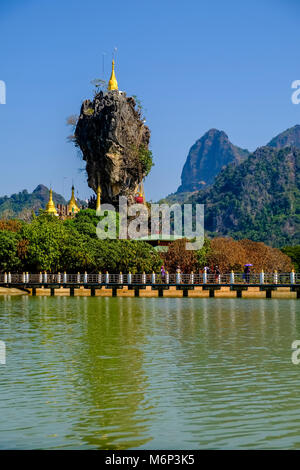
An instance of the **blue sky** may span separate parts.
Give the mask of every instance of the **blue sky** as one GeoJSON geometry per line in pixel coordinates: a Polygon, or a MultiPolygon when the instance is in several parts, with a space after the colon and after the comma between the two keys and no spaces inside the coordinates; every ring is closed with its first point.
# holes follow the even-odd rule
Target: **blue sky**
{"type": "Polygon", "coordinates": [[[186,0],[116,1],[85,0],[0,0],[0,36],[1,46],[0,79],[5,81],[7,89],[7,103],[0,106],[0,154],[1,158],[0,195],[9,194],[26,188],[31,192],[40,182],[67,196],[73,179],[80,197],[86,198],[90,193],[84,174],[78,170],[84,166],[72,145],[65,140],[70,131],[66,125],[66,116],[78,114],[82,100],[92,97],[91,79],[102,76],[102,58],[105,51],[105,77],[109,78],[112,50],[117,46],[116,73],[120,89],[140,97],[145,109],[147,121],[152,133],[150,142],[156,164],[145,185],[147,199],[156,200],[176,190],[180,182],[181,171],[189,149],[193,143],[212,127],[224,130],[234,144],[252,150],[266,143],[278,133],[300,122],[300,106],[291,103],[291,82],[300,78],[299,41],[299,24],[300,2],[296,0],[186,0]]]}

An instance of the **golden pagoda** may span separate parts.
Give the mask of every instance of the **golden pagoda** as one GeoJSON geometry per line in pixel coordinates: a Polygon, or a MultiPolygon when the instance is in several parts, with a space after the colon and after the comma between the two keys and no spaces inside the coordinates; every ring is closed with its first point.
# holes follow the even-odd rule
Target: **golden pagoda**
{"type": "Polygon", "coordinates": [[[55,205],[53,201],[53,198],[52,189],[50,189],[49,200],[46,206],[46,213],[50,215],[53,215],[58,216],[57,209],[56,211],[55,205]]]}
{"type": "Polygon", "coordinates": [[[101,208],[101,190],[100,185],[98,185],[97,190],[97,194],[96,209],[96,213],[99,212],[100,212],[101,208]]]}
{"type": "Polygon", "coordinates": [[[68,214],[70,215],[77,214],[80,210],[80,209],[77,204],[76,201],[74,193],[74,185],[72,185],[72,195],[68,205],[68,214]]]}
{"type": "Polygon", "coordinates": [[[114,64],[115,64],[114,60],[112,60],[112,71],[110,79],[108,85],[108,90],[118,90],[118,85],[115,74],[114,68],[114,64]]]}

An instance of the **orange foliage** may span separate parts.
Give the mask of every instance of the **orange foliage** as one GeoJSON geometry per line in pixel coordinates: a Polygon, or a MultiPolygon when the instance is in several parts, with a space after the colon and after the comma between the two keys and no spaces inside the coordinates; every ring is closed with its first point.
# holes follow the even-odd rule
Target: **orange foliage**
{"type": "Polygon", "coordinates": [[[171,273],[175,273],[177,266],[180,266],[181,272],[188,273],[192,271],[196,271],[198,264],[196,254],[196,252],[192,250],[185,250],[186,239],[179,239],[170,244],[169,247],[168,252],[164,253],[160,253],[164,263],[166,271],[168,271],[171,273]]]}
{"type": "Polygon", "coordinates": [[[262,269],[265,272],[274,272],[275,269],[279,272],[290,272],[293,268],[292,263],[290,258],[279,250],[280,249],[270,247],[261,242],[255,242],[247,239],[236,241],[231,238],[216,238],[211,241],[211,247],[212,251],[209,257],[209,265],[218,265],[221,271],[221,272],[242,271],[246,263],[250,263],[253,264],[252,272],[260,272],[262,269]]]}
{"type": "Polygon", "coordinates": [[[23,240],[20,240],[17,247],[18,257],[23,260],[26,258],[27,250],[28,252],[29,241],[25,239],[21,239],[23,240]]]}
{"type": "Polygon", "coordinates": [[[17,232],[21,229],[22,225],[23,224],[19,221],[17,220],[6,220],[2,219],[1,221],[0,219],[0,230],[4,230],[13,232],[17,232]]]}

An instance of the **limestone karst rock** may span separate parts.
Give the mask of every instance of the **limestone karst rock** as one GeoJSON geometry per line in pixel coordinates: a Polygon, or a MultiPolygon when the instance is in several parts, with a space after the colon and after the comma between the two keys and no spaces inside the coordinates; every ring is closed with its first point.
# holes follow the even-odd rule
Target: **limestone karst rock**
{"type": "Polygon", "coordinates": [[[143,157],[148,151],[150,136],[150,130],[145,124],[140,112],[136,108],[136,103],[134,97],[127,97],[125,93],[117,90],[101,92],[96,95],[93,101],[87,100],[83,102],[75,133],[76,144],[80,147],[85,161],[88,178],[88,184],[96,193],[99,183],[101,188],[101,202],[117,205],[119,196],[127,196],[129,204],[133,203],[138,186],[147,173],[147,169],[143,157]]]}
{"type": "Polygon", "coordinates": [[[201,189],[205,186],[212,184],[215,177],[228,163],[239,163],[245,159],[249,154],[248,150],[242,149],[234,145],[230,142],[226,133],[215,129],[210,129],[191,147],[183,169],[181,177],[182,183],[176,192],[195,191],[201,189]]]}

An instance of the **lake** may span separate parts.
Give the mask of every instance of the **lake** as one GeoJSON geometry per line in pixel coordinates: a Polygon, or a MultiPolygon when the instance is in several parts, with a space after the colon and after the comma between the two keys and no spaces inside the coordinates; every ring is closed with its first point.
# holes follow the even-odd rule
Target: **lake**
{"type": "Polygon", "coordinates": [[[58,297],[0,296],[0,339],[6,343],[6,365],[0,365],[0,449],[203,449],[300,448],[300,365],[294,365],[291,360],[291,343],[300,338],[300,301],[295,299],[150,298],[58,297]]]}

